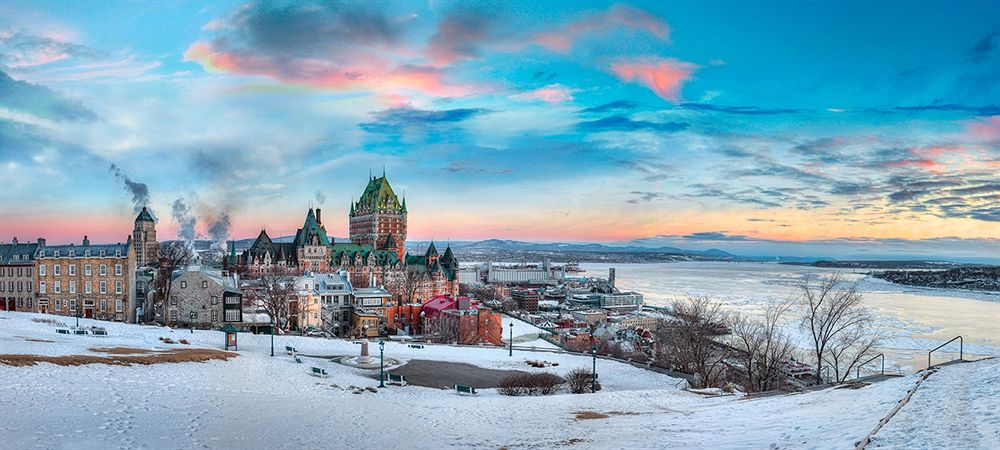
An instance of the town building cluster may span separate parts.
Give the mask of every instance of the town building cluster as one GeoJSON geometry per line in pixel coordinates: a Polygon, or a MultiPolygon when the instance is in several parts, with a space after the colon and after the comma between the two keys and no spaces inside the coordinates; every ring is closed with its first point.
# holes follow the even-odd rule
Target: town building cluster
{"type": "Polygon", "coordinates": [[[156,222],[145,206],[136,217],[132,234],[122,243],[94,244],[85,236],[80,244],[49,245],[40,237],[36,242],[0,244],[0,309],[129,322],[153,320],[175,327],[219,328],[230,325],[250,331],[293,330],[329,336],[376,336],[388,334],[423,334],[446,342],[499,344],[502,331],[500,316],[477,301],[459,295],[459,263],[449,246],[439,253],[434,243],[418,256],[406,253],[407,208],[405,199],[399,200],[384,173],[382,177],[372,177],[349,213],[349,240],[341,242],[328,235],[320,209],[309,208],[302,226],[291,240],[271,238],[263,228],[251,246],[237,255],[234,241],[220,268],[203,265],[196,259],[162,273],[161,244],[156,237],[156,222]],[[284,319],[263,299],[277,287],[271,281],[279,283],[284,319]]]}

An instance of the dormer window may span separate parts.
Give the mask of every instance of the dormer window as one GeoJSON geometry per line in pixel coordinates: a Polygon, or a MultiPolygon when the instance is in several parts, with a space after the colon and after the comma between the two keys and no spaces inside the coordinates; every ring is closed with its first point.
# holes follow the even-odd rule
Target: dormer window
{"type": "Polygon", "coordinates": [[[106,252],[105,250],[101,250],[99,256],[102,257],[106,257],[106,252]]]}
{"type": "Polygon", "coordinates": [[[117,248],[115,256],[117,257],[121,257],[121,251],[122,250],[118,249],[117,248]]]}
{"type": "Polygon", "coordinates": [[[57,258],[60,256],[60,251],[56,250],[53,252],[53,256],[57,258]]]}
{"type": "Polygon", "coordinates": [[[91,255],[91,251],[89,250],[85,250],[84,255],[86,257],[90,257],[91,255]]]}
{"type": "Polygon", "coordinates": [[[75,252],[74,250],[70,250],[68,255],[70,258],[75,257],[75,252]]]}

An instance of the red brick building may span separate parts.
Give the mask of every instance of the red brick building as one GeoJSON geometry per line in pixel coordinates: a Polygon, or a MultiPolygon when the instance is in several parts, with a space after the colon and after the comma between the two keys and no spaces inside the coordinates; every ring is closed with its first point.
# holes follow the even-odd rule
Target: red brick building
{"type": "Polygon", "coordinates": [[[488,308],[482,307],[476,302],[466,297],[455,297],[439,296],[424,304],[422,310],[424,330],[426,334],[432,335],[433,339],[444,342],[456,342],[462,344],[473,344],[484,343],[498,346],[502,345],[502,334],[503,330],[501,316],[488,308]]]}
{"type": "Polygon", "coordinates": [[[370,178],[369,182],[358,201],[352,204],[349,216],[349,230],[351,243],[370,246],[377,250],[390,250],[395,252],[399,260],[404,259],[407,221],[406,220],[407,213],[405,197],[401,202],[393,191],[384,173],[382,177],[370,178]]]}

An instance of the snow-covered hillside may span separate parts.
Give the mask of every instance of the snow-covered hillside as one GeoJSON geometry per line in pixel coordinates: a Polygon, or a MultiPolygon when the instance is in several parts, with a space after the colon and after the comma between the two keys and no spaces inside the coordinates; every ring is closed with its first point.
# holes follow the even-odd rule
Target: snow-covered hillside
{"type": "MultiPolygon", "coordinates": [[[[377,386],[372,371],[350,368],[318,357],[297,365],[283,350],[289,344],[308,356],[356,355],[359,347],[348,341],[276,336],[276,357],[269,357],[270,336],[239,335],[239,356],[228,361],[124,366],[103,365],[62,366],[45,363],[20,367],[0,365],[0,403],[4,419],[0,423],[5,448],[444,448],[836,448],[849,448],[871,430],[917,380],[911,375],[855,390],[833,389],[812,393],[747,400],[732,397],[709,398],[676,389],[679,380],[620,363],[598,360],[597,367],[604,390],[596,394],[559,394],[542,397],[505,397],[488,388],[476,396],[460,396],[449,390],[407,386],[354,394],[347,386],[377,386]],[[308,374],[311,366],[324,367],[331,376],[322,380],[308,374]]],[[[924,392],[929,406],[946,398],[953,422],[968,424],[956,435],[943,428],[917,427],[896,430],[892,421],[874,440],[887,447],[909,447],[914,442],[964,448],[998,446],[998,442],[996,361],[946,366],[927,380],[897,418],[911,425],[929,421],[929,411],[919,407],[924,392]],[[959,377],[974,381],[965,386],[959,377]]],[[[158,338],[188,339],[192,345],[221,349],[222,332],[177,330],[81,320],[81,325],[106,325],[111,337],[57,335],[54,326],[30,320],[55,316],[0,312],[0,354],[93,355],[92,347],[168,348],[158,338]]],[[[572,355],[518,351],[510,358],[506,349],[429,346],[416,350],[395,342],[386,344],[386,356],[406,361],[412,359],[463,362],[486,368],[565,372],[592,364],[589,358],[572,355]],[[557,367],[534,369],[525,364],[527,359],[557,362],[557,367]]],[[[57,318],[70,325],[74,319],[57,318]]]]}

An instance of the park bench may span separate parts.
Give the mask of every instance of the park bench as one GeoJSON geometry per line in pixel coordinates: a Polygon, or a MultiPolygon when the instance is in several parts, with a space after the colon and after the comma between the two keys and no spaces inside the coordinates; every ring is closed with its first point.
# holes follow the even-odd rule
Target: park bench
{"type": "Polygon", "coordinates": [[[293,355],[294,361],[301,364],[303,361],[297,355],[293,355]]]}
{"type": "Polygon", "coordinates": [[[312,375],[322,378],[327,378],[328,374],[325,369],[318,367],[312,367],[311,370],[312,375]]]}
{"type": "Polygon", "coordinates": [[[475,388],[474,387],[459,385],[455,385],[455,388],[458,394],[465,394],[476,395],[477,393],[475,388]]]}
{"type": "Polygon", "coordinates": [[[354,344],[361,345],[362,343],[362,341],[359,341],[358,340],[351,342],[354,344]]]}
{"type": "Polygon", "coordinates": [[[84,329],[76,329],[72,331],[74,331],[74,334],[79,335],[86,335],[88,334],[88,330],[84,329]]]}
{"type": "Polygon", "coordinates": [[[392,374],[390,373],[388,376],[389,384],[392,384],[402,386],[406,386],[407,382],[405,376],[392,374]]]}
{"type": "Polygon", "coordinates": [[[56,330],[57,332],[57,334],[70,334],[70,330],[69,329],[65,329],[61,328],[56,330]]]}
{"type": "Polygon", "coordinates": [[[289,346],[285,346],[286,353],[290,355],[291,355],[298,352],[296,350],[294,347],[289,346]]]}
{"type": "Polygon", "coordinates": [[[412,348],[416,349],[420,349],[424,348],[424,345],[420,344],[410,344],[409,347],[412,348]]]}
{"type": "Polygon", "coordinates": [[[107,337],[108,335],[106,329],[102,328],[94,328],[91,333],[95,336],[102,336],[107,337]]]}

